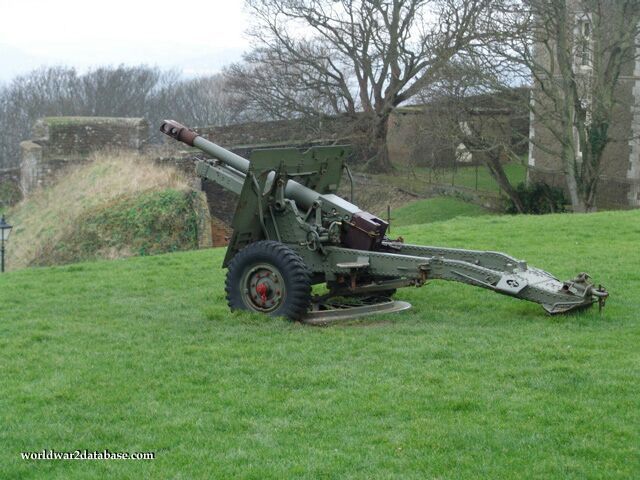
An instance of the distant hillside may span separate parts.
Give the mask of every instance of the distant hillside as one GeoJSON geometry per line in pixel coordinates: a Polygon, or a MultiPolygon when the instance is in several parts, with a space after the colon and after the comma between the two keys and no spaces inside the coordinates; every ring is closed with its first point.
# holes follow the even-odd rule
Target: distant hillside
{"type": "Polygon", "coordinates": [[[7,217],[15,227],[7,248],[9,269],[15,269],[30,266],[61,264],[101,258],[115,258],[197,248],[199,224],[207,216],[206,203],[201,193],[193,192],[184,177],[172,167],[154,165],[150,159],[126,153],[111,152],[96,155],[94,161],[71,172],[62,181],[51,187],[39,190],[7,212],[7,217]]]}

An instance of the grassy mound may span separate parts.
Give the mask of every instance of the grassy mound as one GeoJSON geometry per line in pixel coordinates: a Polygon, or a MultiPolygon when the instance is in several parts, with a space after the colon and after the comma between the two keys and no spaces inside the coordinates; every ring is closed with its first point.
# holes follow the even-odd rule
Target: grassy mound
{"type": "Polygon", "coordinates": [[[640,320],[638,313],[640,285],[640,210],[599,214],[460,218],[438,224],[438,229],[417,225],[396,229],[410,242],[504,251],[565,278],[587,270],[613,294],[601,316],[596,309],[550,318],[539,306],[465,285],[443,282],[398,291],[398,297],[415,305],[410,311],[328,328],[314,328],[257,315],[229,314],[224,299],[223,248],[12,272],[0,277],[0,363],[3,367],[0,403],[0,478],[394,478],[413,479],[436,478],[593,478],[624,479],[640,477],[640,394],[640,320]],[[157,452],[154,461],[24,461],[19,452],[45,448],[157,452]]]}
{"type": "Polygon", "coordinates": [[[101,258],[118,258],[136,255],[148,255],[181,250],[194,249],[198,247],[197,217],[194,202],[197,192],[169,190],[143,192],[137,195],[130,194],[118,197],[109,202],[88,209],[81,214],[71,228],[54,243],[45,244],[38,257],[33,261],[31,265],[54,265],[101,258]]]}
{"type": "Polygon", "coordinates": [[[491,212],[480,206],[466,202],[457,198],[447,197],[438,197],[416,201],[391,211],[392,226],[398,226],[429,223],[447,220],[461,216],[470,217],[490,214],[491,212]]]}
{"type": "Polygon", "coordinates": [[[111,152],[97,155],[92,162],[73,171],[52,187],[39,190],[9,211],[6,215],[15,226],[11,241],[8,245],[8,265],[12,269],[36,265],[40,266],[74,262],[84,260],[149,254],[194,248],[197,244],[195,204],[201,200],[191,192],[185,179],[174,168],[157,166],[146,158],[124,153],[111,152]]]}

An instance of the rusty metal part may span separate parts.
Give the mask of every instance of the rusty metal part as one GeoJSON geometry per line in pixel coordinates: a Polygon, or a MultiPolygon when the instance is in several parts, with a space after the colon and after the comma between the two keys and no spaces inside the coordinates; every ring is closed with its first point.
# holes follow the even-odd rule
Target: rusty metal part
{"type": "Polygon", "coordinates": [[[591,294],[597,298],[599,312],[601,312],[605,305],[609,294],[607,290],[603,288],[603,287],[600,283],[597,289],[591,288],[591,294]]]}
{"type": "Polygon", "coordinates": [[[165,120],[160,127],[160,131],[165,134],[175,139],[188,145],[193,147],[195,139],[199,136],[196,132],[181,124],[173,120],[165,120]]]}

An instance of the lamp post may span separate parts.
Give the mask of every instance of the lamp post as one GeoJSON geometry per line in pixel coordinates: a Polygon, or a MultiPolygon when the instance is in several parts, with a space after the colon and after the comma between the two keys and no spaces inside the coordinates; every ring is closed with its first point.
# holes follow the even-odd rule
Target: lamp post
{"type": "Polygon", "coordinates": [[[5,244],[8,240],[13,225],[6,224],[4,214],[0,220],[0,273],[4,273],[5,269],[5,244]]]}

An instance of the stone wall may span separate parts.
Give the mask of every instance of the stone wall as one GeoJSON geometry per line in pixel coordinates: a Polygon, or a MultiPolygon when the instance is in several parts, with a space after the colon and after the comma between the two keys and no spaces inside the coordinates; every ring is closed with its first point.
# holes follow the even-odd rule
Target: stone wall
{"type": "MultiPolygon", "coordinates": [[[[437,112],[427,106],[422,106],[398,108],[391,114],[387,136],[387,146],[392,163],[397,166],[410,167],[452,168],[458,163],[473,165],[480,165],[487,161],[487,152],[480,149],[474,151],[473,147],[455,139],[456,133],[450,130],[446,131],[437,112]]],[[[477,129],[497,144],[510,145],[512,141],[511,126],[512,116],[508,113],[488,111],[475,113],[469,117],[469,122],[482,126],[477,129]]],[[[501,150],[501,161],[506,162],[510,160],[505,150],[501,150]]]]}
{"type": "MultiPolygon", "coordinates": [[[[342,115],[337,117],[326,117],[316,121],[302,120],[285,120],[265,122],[254,122],[218,127],[202,127],[196,129],[202,136],[244,157],[248,157],[254,148],[296,147],[302,149],[317,145],[343,143],[352,145],[353,154],[350,160],[353,164],[366,159],[366,140],[363,130],[365,123],[363,116],[342,115]]],[[[438,108],[430,105],[414,105],[397,108],[392,112],[388,122],[387,145],[391,162],[399,167],[416,166],[452,166],[456,159],[456,145],[452,145],[452,138],[445,138],[438,108]]],[[[500,121],[505,123],[509,132],[514,129],[523,130],[525,138],[529,128],[528,121],[521,125],[515,114],[500,115],[500,121]]],[[[521,100],[525,109],[528,96],[515,90],[514,99],[508,100],[514,104],[521,100]]],[[[480,113],[473,114],[481,123],[485,117],[495,122],[497,117],[495,113],[480,113]]],[[[476,153],[471,163],[482,163],[482,153],[476,153]]],[[[492,98],[488,97],[491,105],[497,103],[492,98]]],[[[482,102],[487,103],[487,99],[482,98],[482,102]]],[[[473,100],[479,102],[478,97],[473,100]]]]}
{"type": "Polygon", "coordinates": [[[428,115],[422,107],[404,107],[396,109],[391,115],[388,123],[387,144],[390,159],[393,164],[404,167],[428,166],[433,167],[453,166],[455,161],[455,146],[449,142],[445,142],[442,135],[438,135],[435,117],[428,115]]]}
{"type": "Polygon", "coordinates": [[[266,146],[271,147],[280,146],[315,145],[325,143],[333,143],[341,140],[348,141],[354,134],[354,119],[346,115],[334,117],[325,117],[313,120],[283,120],[263,122],[253,122],[224,126],[208,126],[195,129],[203,136],[224,147],[232,147],[237,150],[246,147],[266,146]]]}
{"type": "Polygon", "coordinates": [[[33,128],[33,139],[21,143],[21,186],[23,193],[27,195],[36,188],[51,183],[65,169],[71,165],[86,162],[94,152],[108,148],[142,151],[148,139],[148,124],[143,118],[71,117],[49,117],[38,120],[33,128]]]}
{"type": "MultiPolygon", "coordinates": [[[[456,125],[458,118],[466,118],[467,128],[471,126],[470,132],[476,132],[487,138],[491,147],[498,144],[509,145],[515,154],[523,154],[527,150],[521,146],[529,131],[528,112],[527,104],[528,96],[528,89],[513,89],[512,91],[498,95],[481,95],[460,99],[434,101],[430,104],[401,107],[394,109],[389,119],[387,137],[387,143],[390,159],[396,166],[413,167],[452,168],[457,162],[477,165],[485,163],[487,154],[481,147],[475,148],[471,145],[465,145],[465,135],[462,130],[463,125],[456,125]]],[[[508,157],[503,151],[502,160],[509,161],[508,157]]]]}

